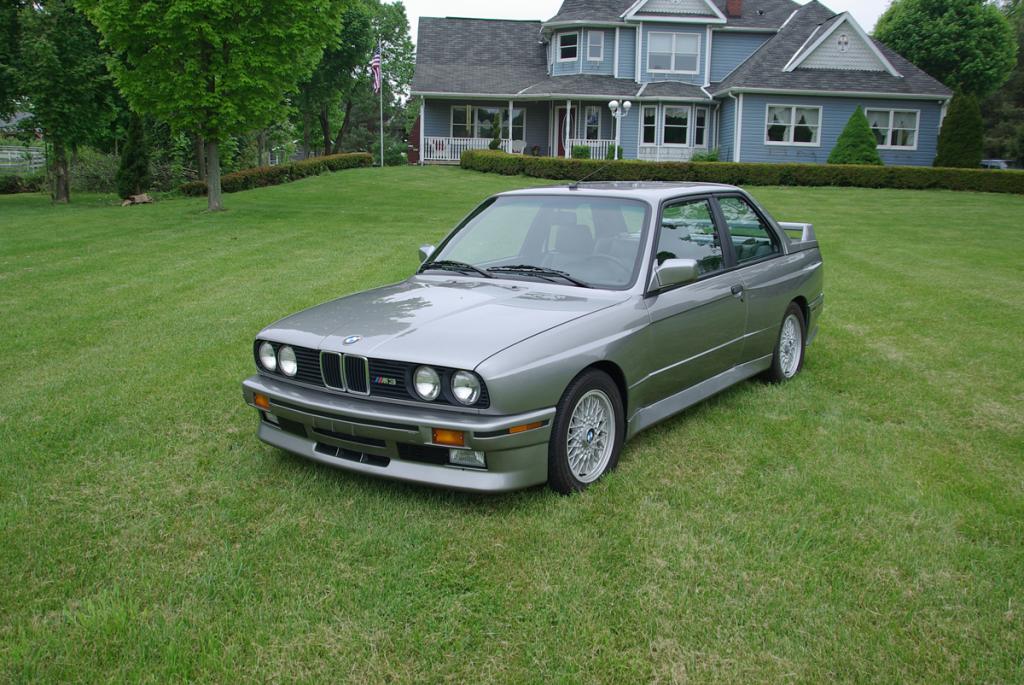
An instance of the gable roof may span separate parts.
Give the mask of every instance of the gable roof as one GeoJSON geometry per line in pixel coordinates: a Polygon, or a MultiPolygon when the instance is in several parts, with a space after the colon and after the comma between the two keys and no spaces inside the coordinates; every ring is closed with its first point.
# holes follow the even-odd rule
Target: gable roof
{"type": "Polygon", "coordinates": [[[794,15],[792,20],[758,50],[744,63],[711,90],[717,95],[733,89],[743,90],[843,92],[891,94],[895,96],[911,96],[945,98],[951,97],[951,90],[879,42],[867,38],[883,57],[902,76],[895,76],[888,72],[809,69],[785,70],[795,56],[807,47],[808,43],[815,34],[837,25],[838,17],[816,0],[812,0],[794,15]]]}
{"type": "Polygon", "coordinates": [[[878,47],[849,13],[844,12],[819,26],[806,41],[804,46],[793,57],[783,70],[792,71],[798,68],[816,53],[836,31],[842,27],[848,27],[856,33],[861,45],[866,46],[867,51],[877,60],[879,66],[893,76],[900,77],[902,76],[881,52],[878,47]]]}
{"type": "MultiPolygon", "coordinates": [[[[623,16],[638,0],[564,0],[557,14],[544,22],[545,26],[568,23],[594,23],[625,24],[623,16]]],[[[740,18],[727,17],[727,27],[757,29],[755,28],[778,29],[800,5],[792,0],[744,0],[740,18]]],[[[726,0],[709,0],[709,4],[714,6],[722,16],[725,16],[726,0]]]]}

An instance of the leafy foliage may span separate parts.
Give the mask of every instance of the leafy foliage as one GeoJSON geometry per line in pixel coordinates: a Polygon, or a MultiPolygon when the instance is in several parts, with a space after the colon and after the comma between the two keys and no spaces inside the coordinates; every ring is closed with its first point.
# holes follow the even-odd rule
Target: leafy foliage
{"type": "Polygon", "coordinates": [[[860,164],[879,165],[883,164],[877,150],[877,143],[868,121],[862,108],[858,106],[837,141],[828,159],[828,164],[860,164]]]}
{"type": "Polygon", "coordinates": [[[588,145],[573,145],[571,148],[571,157],[574,159],[591,159],[591,151],[588,145]]]}
{"type": "Polygon", "coordinates": [[[1014,66],[1017,48],[1010,24],[996,6],[982,0],[895,0],[878,21],[874,34],[876,38],[955,91],[985,97],[997,89],[1006,81],[1014,66]]]}
{"type": "Polygon", "coordinates": [[[1017,0],[1004,6],[1004,11],[1014,27],[1018,50],[1016,66],[1007,82],[995,93],[982,103],[982,110],[985,132],[985,156],[991,158],[1009,158],[1015,155],[1015,141],[1024,127],[1024,10],[1024,2],[1017,0]]]}
{"type": "Polygon", "coordinates": [[[691,161],[696,162],[716,162],[720,161],[720,151],[716,148],[705,151],[697,152],[692,155],[691,161]]]}
{"type": "MultiPolygon", "coordinates": [[[[621,145],[617,146],[613,144],[608,146],[608,150],[605,156],[605,159],[612,160],[616,160],[616,146],[618,149],[618,159],[624,159],[624,150],[621,145]]],[[[534,156],[539,156],[539,148],[534,154],[534,156]]],[[[535,148],[538,146],[534,146],[535,148]]]]}
{"type": "Polygon", "coordinates": [[[117,175],[117,190],[120,197],[127,198],[133,195],[139,194],[148,189],[150,181],[149,167],[150,161],[145,139],[141,117],[136,115],[131,118],[127,133],[127,140],[123,150],[117,175]]]}
{"type": "MultiPolygon", "coordinates": [[[[275,166],[246,169],[226,175],[222,178],[223,191],[229,193],[282,184],[325,173],[346,169],[371,166],[373,159],[368,153],[346,153],[314,158],[275,166]]],[[[207,192],[207,185],[203,182],[190,182],[181,186],[180,190],[187,196],[201,196],[207,192]]]]}
{"type": "Polygon", "coordinates": [[[19,51],[20,35],[20,13],[26,4],[23,0],[0,0],[0,117],[9,116],[15,112],[15,104],[20,91],[17,76],[17,60],[19,51]]]}
{"type": "Polygon", "coordinates": [[[980,109],[977,99],[970,95],[958,95],[953,99],[939,135],[937,155],[934,163],[935,167],[966,168],[978,168],[983,154],[983,127],[980,109]]]}
{"type": "Polygon", "coordinates": [[[760,186],[842,186],[876,188],[922,189],[941,189],[1024,194],[1024,171],[991,171],[979,169],[962,169],[860,165],[774,164],[686,162],[666,162],[585,160],[515,155],[498,152],[473,150],[462,153],[461,168],[506,175],[524,175],[537,178],[561,180],[588,177],[595,181],[634,181],[639,179],[657,181],[691,181],[760,186]]]}

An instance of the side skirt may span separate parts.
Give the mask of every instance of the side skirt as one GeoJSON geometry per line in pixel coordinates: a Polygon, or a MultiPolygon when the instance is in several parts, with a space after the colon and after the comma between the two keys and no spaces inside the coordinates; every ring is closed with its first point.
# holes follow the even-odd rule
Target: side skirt
{"type": "Polygon", "coordinates": [[[629,421],[626,438],[631,438],[643,430],[672,416],[726,389],[731,386],[766,370],[771,366],[772,355],[768,355],[736,366],[724,372],[690,387],[682,391],[639,410],[629,421]]]}

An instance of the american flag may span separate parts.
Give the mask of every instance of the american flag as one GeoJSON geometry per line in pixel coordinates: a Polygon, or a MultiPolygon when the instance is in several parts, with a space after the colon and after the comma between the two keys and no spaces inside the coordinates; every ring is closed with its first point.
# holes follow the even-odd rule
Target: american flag
{"type": "Polygon", "coordinates": [[[370,63],[370,67],[373,79],[373,91],[375,95],[380,92],[382,84],[382,65],[381,48],[379,43],[376,51],[370,63]]]}

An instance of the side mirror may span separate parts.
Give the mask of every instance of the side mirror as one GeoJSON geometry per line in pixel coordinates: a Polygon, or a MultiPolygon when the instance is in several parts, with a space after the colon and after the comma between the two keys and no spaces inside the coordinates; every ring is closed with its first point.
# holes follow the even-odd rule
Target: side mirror
{"type": "Polygon", "coordinates": [[[425,244],[420,246],[418,252],[420,263],[424,263],[428,259],[429,259],[435,250],[435,246],[430,244],[425,244]]]}
{"type": "Polygon", "coordinates": [[[698,262],[694,259],[667,259],[655,268],[652,284],[652,289],[660,289],[692,282],[698,279],[700,274],[698,262]]]}

